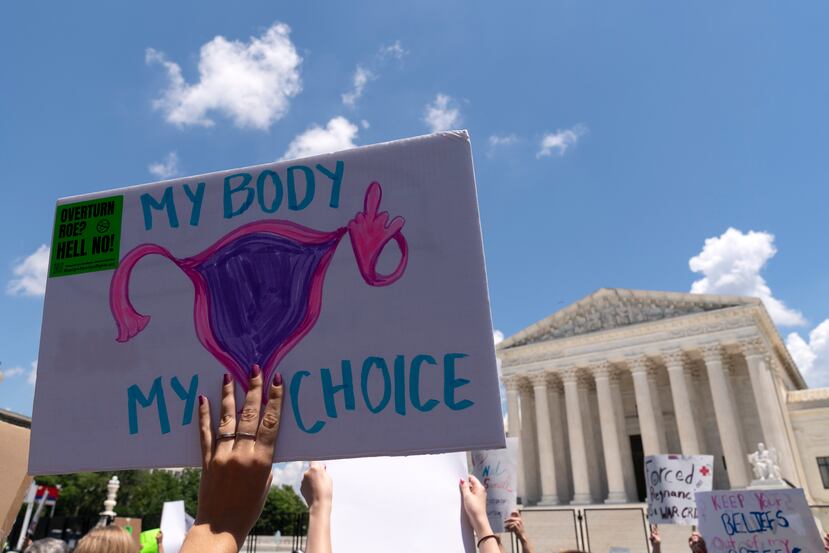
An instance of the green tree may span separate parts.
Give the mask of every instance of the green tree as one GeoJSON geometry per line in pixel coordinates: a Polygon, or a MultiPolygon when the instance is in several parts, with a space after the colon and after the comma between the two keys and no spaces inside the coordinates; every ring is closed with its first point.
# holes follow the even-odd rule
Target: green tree
{"type": "Polygon", "coordinates": [[[271,535],[279,531],[286,535],[292,532],[296,516],[307,511],[307,507],[291,486],[285,485],[279,487],[272,487],[269,491],[262,514],[251,532],[260,535],[271,535]]]}

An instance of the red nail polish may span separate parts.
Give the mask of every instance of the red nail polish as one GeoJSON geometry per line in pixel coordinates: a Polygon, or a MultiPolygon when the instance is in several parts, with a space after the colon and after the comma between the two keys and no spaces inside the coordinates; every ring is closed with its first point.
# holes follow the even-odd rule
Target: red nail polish
{"type": "Polygon", "coordinates": [[[257,377],[261,374],[261,370],[258,364],[254,364],[252,368],[250,375],[251,379],[257,377]]]}
{"type": "Polygon", "coordinates": [[[463,485],[464,483],[464,479],[460,479],[460,485],[463,485]]]}
{"type": "Polygon", "coordinates": [[[206,402],[206,397],[203,395],[199,395],[198,401],[199,399],[199,405],[204,405],[206,402]]]}
{"type": "Polygon", "coordinates": [[[276,386],[282,386],[283,382],[283,380],[282,376],[280,372],[276,372],[273,379],[273,385],[276,386]]]}
{"type": "Polygon", "coordinates": [[[227,385],[228,384],[231,382],[231,376],[229,373],[225,373],[223,377],[223,385],[227,385]]]}

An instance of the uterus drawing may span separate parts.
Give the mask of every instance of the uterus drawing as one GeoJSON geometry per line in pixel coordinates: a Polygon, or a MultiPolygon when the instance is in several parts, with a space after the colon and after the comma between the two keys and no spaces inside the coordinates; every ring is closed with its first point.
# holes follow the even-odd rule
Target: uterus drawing
{"type": "Polygon", "coordinates": [[[145,255],[155,254],[164,256],[178,266],[191,280],[195,290],[194,321],[196,334],[203,347],[217,359],[246,390],[252,366],[258,363],[267,383],[281,361],[311,330],[319,318],[322,306],[324,277],[330,262],[342,238],[348,233],[359,272],[369,286],[387,286],[401,278],[405,271],[408,259],[408,246],[402,231],[405,221],[402,217],[389,218],[389,213],[379,211],[382,192],[380,184],[373,181],[366,191],[363,209],[344,226],[330,232],[323,232],[285,220],[260,220],[238,227],[198,254],[182,259],[175,257],[164,247],[151,243],[139,244],[124,256],[111,281],[109,299],[118,330],[117,342],[128,342],[147,327],[151,317],[137,312],[129,298],[129,283],[132,270],[145,255]],[[392,239],[400,249],[400,258],[395,269],[389,274],[379,274],[376,269],[380,254],[392,239]]]}

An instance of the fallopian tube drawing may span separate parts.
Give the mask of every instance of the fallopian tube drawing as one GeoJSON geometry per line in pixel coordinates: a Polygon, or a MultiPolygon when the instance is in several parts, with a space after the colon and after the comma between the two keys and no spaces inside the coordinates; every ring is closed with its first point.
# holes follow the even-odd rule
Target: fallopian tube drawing
{"type": "Polygon", "coordinates": [[[323,282],[327,268],[342,237],[348,232],[359,271],[366,283],[372,286],[387,286],[397,281],[405,271],[408,259],[408,246],[402,232],[405,221],[401,216],[389,220],[389,213],[379,211],[382,192],[380,183],[372,182],[366,192],[363,209],[345,226],[330,232],[322,232],[292,222],[279,220],[261,220],[244,225],[230,232],[199,254],[183,259],[176,258],[164,247],[150,243],[138,245],[124,256],[113,276],[110,288],[110,306],[118,328],[117,342],[128,342],[148,325],[150,316],[137,313],[129,298],[129,282],[132,269],[140,259],[149,254],[162,255],[177,265],[191,280],[195,289],[194,322],[198,340],[233,376],[246,390],[252,364],[260,364],[267,383],[286,354],[308,334],[318,319],[322,305],[323,282]],[[387,275],[377,273],[376,267],[381,252],[393,238],[400,251],[400,259],[395,270],[387,275]]]}

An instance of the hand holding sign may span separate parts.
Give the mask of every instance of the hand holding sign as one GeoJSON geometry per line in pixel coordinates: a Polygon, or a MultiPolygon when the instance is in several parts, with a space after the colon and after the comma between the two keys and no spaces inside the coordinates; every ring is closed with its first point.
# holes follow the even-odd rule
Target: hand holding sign
{"type": "Polygon", "coordinates": [[[226,375],[223,382],[219,425],[215,437],[212,427],[209,402],[203,395],[199,399],[199,415],[202,457],[203,462],[196,521],[181,549],[182,553],[208,550],[239,551],[247,535],[260,516],[272,478],[271,467],[281,414],[282,398],[282,377],[278,372],[267,390],[268,400],[260,422],[260,408],[263,392],[263,380],[261,370],[256,364],[252,370],[247,394],[237,424],[234,380],[226,375]]]}

